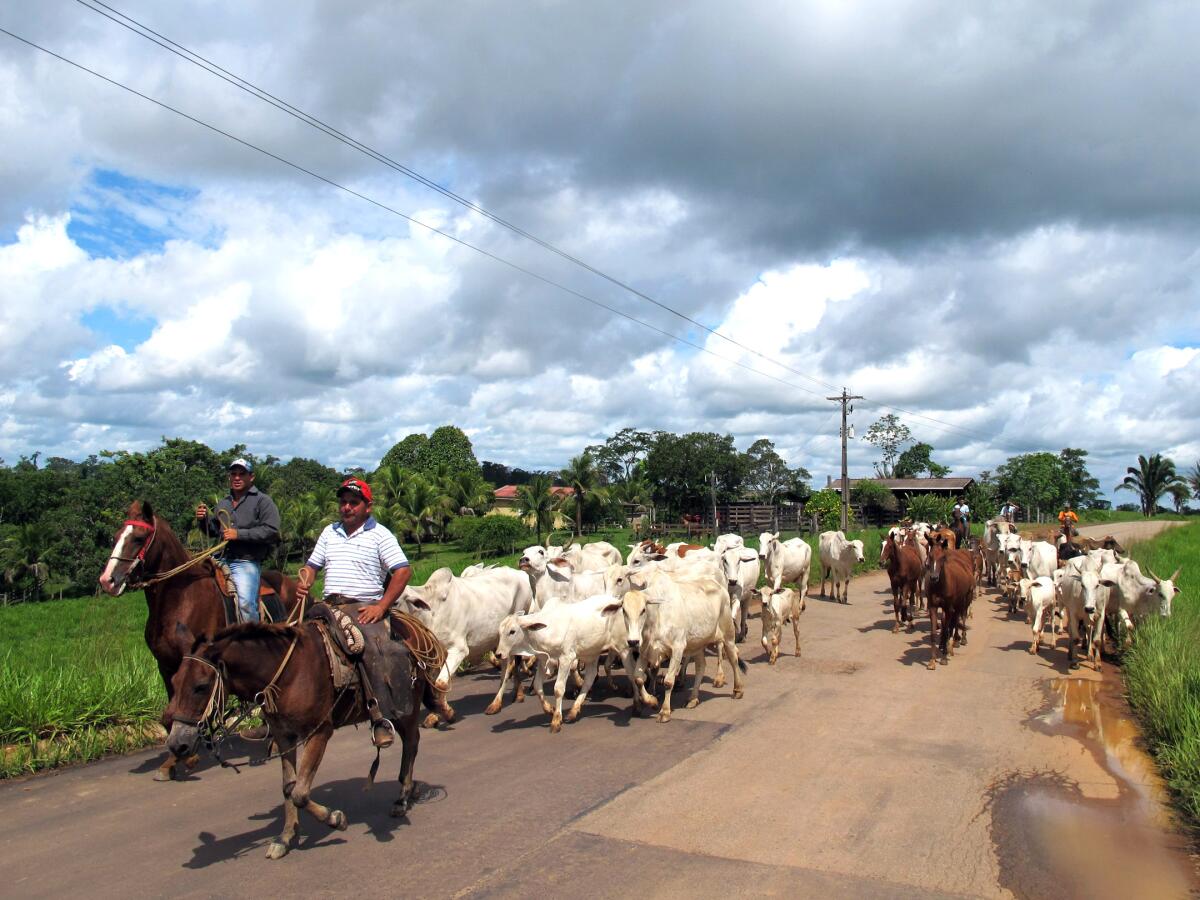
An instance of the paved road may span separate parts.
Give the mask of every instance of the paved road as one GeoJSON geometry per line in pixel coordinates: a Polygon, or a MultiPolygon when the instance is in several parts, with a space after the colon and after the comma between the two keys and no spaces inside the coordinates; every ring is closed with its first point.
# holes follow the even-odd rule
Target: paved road
{"type": "MultiPolygon", "coordinates": [[[[405,822],[387,818],[394,789],[386,780],[364,793],[364,775],[373,755],[365,731],[343,731],[331,746],[314,796],[347,812],[351,827],[339,834],[305,819],[302,845],[281,862],[264,860],[265,847],[282,822],[277,763],[231,772],[209,767],[183,783],[152,783],[157,753],[124,757],[0,787],[0,864],[6,894],[25,897],[67,895],[235,896],[254,892],[378,896],[527,896],[531,890],[558,896],[641,894],[648,897],[758,895],[850,897],[1183,895],[1189,888],[1188,859],[1164,828],[1157,805],[1155,776],[1136,747],[1116,694],[1093,673],[1065,680],[1065,646],[1028,655],[1028,630],[986,592],[976,603],[969,643],[948,666],[927,672],[928,632],[923,622],[914,634],[892,634],[886,575],[855,579],[849,607],[811,597],[802,622],[802,654],[768,667],[756,639],[743,645],[750,664],[745,700],[705,686],[697,710],[678,709],[671,723],[630,719],[629,700],[600,693],[579,722],[552,736],[533,701],[482,716],[496,681],[489,672],[465,679],[455,691],[460,724],[424,735],[417,771],[424,798],[405,822]]],[[[398,752],[382,770],[394,774],[398,752]]]]}

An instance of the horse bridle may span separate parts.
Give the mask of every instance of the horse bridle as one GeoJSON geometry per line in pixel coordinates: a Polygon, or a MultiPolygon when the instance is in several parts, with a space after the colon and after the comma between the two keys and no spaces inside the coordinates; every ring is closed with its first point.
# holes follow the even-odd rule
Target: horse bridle
{"type": "Polygon", "coordinates": [[[110,555],[110,560],[133,563],[125,574],[127,580],[138,564],[144,563],[145,555],[154,542],[157,532],[156,526],[152,522],[136,519],[127,519],[121,524],[128,526],[147,529],[149,533],[149,538],[135,556],[118,556],[115,552],[110,555]]]}
{"type": "Polygon", "coordinates": [[[222,669],[202,657],[191,655],[185,655],[183,659],[199,662],[212,670],[217,675],[203,712],[198,719],[192,720],[176,716],[174,720],[186,726],[198,728],[206,724],[211,732],[215,730],[210,721],[215,713],[224,710],[226,691],[222,669]]]}

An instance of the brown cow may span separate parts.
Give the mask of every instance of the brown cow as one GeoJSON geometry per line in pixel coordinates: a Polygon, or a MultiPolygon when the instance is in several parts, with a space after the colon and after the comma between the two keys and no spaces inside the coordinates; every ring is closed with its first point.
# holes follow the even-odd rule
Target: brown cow
{"type": "Polygon", "coordinates": [[[888,534],[884,544],[881,565],[887,569],[892,589],[895,619],[893,634],[899,631],[902,619],[906,624],[909,632],[914,629],[913,615],[922,576],[924,572],[920,557],[915,547],[907,542],[902,546],[897,545],[894,535],[888,534]]]}
{"type": "Polygon", "coordinates": [[[927,589],[931,631],[931,658],[927,667],[932,670],[939,661],[945,666],[953,654],[952,637],[954,644],[965,643],[965,620],[976,590],[974,566],[969,552],[955,550],[944,536],[938,535],[931,540],[926,562],[927,589]]]}

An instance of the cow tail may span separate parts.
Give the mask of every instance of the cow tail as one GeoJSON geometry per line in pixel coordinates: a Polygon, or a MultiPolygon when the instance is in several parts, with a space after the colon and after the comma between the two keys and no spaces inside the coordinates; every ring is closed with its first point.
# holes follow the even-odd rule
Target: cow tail
{"type": "Polygon", "coordinates": [[[742,673],[748,673],[748,667],[744,660],[739,656],[737,662],[737,664],[742,673]]]}

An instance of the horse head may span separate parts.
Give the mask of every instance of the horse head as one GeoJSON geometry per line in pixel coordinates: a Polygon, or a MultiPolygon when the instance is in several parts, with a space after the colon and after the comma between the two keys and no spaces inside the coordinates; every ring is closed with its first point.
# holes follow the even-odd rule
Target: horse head
{"type": "Polygon", "coordinates": [[[172,697],[163,715],[163,724],[169,728],[167,744],[169,750],[179,759],[194,755],[200,739],[202,726],[210,719],[214,712],[219,715],[223,712],[225,687],[218,660],[214,658],[214,648],[207,636],[194,636],[186,624],[179,622],[176,626],[176,639],[180,645],[190,647],[190,651],[183,656],[180,666],[172,678],[172,697]]]}
{"type": "Polygon", "coordinates": [[[123,592],[132,573],[143,564],[147,554],[154,545],[161,522],[156,516],[149,502],[144,500],[131,503],[127,511],[125,519],[115,535],[113,547],[105,567],[99,579],[100,586],[110,595],[117,596],[123,592]]]}

